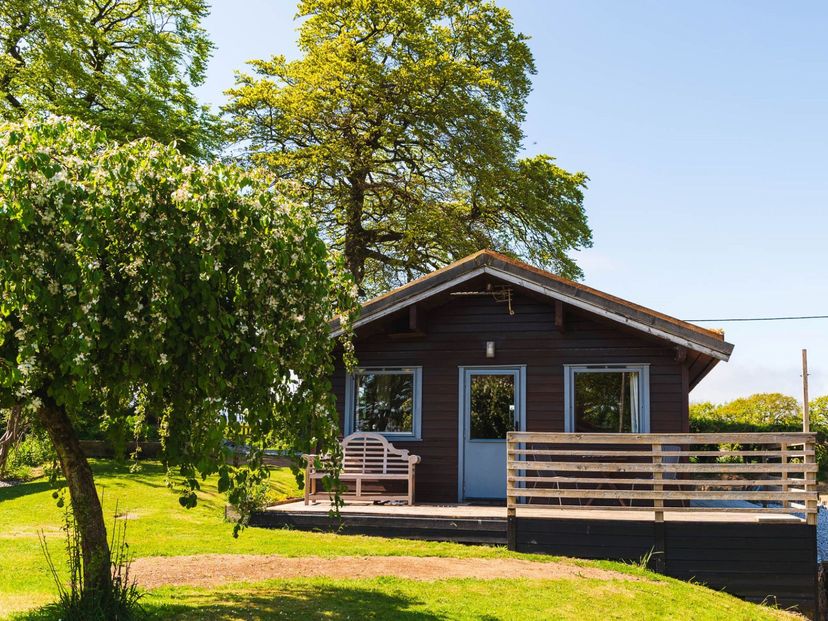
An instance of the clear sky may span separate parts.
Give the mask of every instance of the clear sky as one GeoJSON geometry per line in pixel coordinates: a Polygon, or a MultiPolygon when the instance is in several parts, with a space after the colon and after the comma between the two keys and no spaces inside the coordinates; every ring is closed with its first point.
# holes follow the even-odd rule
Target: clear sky
{"type": "MultiPolygon", "coordinates": [[[[683,2],[596,0],[500,0],[512,12],[517,30],[529,35],[538,70],[525,124],[527,153],[551,153],[566,169],[586,171],[590,178],[585,204],[596,243],[578,259],[591,286],[684,319],[828,314],[828,36],[828,2],[731,0],[683,2]]],[[[809,348],[811,395],[828,394],[828,320],[781,322],[701,324],[725,329],[727,340],[737,345],[730,362],[720,364],[693,392],[690,399],[721,401],[756,392],[784,392],[801,398],[800,349],[809,348]]],[[[217,0],[206,25],[217,47],[205,84],[197,91],[204,102],[219,106],[245,60],[279,53],[296,56],[295,3],[290,0],[217,0]]]]}

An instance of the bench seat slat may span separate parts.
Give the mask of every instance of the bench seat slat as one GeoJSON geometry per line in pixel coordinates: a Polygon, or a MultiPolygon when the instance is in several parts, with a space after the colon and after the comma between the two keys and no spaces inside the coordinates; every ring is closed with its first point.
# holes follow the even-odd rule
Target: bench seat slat
{"type": "MultiPolygon", "coordinates": [[[[381,481],[379,480],[404,480],[408,478],[408,473],[400,474],[380,474],[379,476],[375,473],[350,473],[344,472],[339,475],[340,480],[349,480],[364,479],[381,481]]],[[[310,476],[316,479],[322,479],[327,474],[323,473],[314,473],[310,476]]]]}

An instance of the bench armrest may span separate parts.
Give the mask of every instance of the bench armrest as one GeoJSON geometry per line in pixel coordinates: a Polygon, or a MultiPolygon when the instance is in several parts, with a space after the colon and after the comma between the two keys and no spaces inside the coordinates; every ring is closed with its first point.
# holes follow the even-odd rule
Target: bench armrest
{"type": "Polygon", "coordinates": [[[409,455],[408,459],[409,463],[409,464],[414,465],[421,462],[421,457],[417,455],[409,455]]]}

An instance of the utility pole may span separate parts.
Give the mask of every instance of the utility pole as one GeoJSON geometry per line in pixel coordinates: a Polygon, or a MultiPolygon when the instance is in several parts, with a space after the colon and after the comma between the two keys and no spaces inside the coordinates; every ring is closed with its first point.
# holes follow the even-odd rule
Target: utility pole
{"type": "Polygon", "coordinates": [[[802,372],[803,394],[803,432],[810,432],[809,394],[808,396],[808,374],[807,349],[802,349],[802,372]]]}

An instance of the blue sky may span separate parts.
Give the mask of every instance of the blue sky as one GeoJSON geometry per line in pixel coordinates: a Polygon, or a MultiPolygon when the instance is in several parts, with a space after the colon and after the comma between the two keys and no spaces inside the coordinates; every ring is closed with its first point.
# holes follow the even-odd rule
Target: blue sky
{"type": "MultiPolygon", "coordinates": [[[[591,177],[585,203],[594,235],[594,247],[579,256],[589,285],[684,319],[730,317],[828,314],[828,39],[823,28],[828,21],[828,3],[802,1],[795,3],[723,0],[702,2],[500,0],[512,12],[517,30],[529,35],[538,70],[525,124],[527,153],[550,153],[568,170],[583,170],[591,177]]],[[[828,394],[828,320],[706,325],[725,328],[727,340],[737,345],[730,362],[721,364],[692,393],[690,399],[722,401],[755,392],[779,391],[801,397],[800,349],[809,348],[811,395],[828,394]]],[[[207,103],[219,106],[245,60],[280,53],[296,56],[295,5],[291,0],[217,0],[206,25],[217,47],[199,96],[207,103]]]]}

